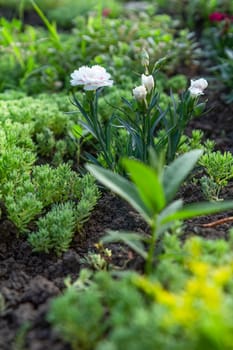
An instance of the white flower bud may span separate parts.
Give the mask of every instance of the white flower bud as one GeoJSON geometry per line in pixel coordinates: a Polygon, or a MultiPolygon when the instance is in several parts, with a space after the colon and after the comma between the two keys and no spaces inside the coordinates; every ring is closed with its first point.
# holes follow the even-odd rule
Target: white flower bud
{"type": "Polygon", "coordinates": [[[196,80],[191,80],[191,84],[188,90],[189,90],[191,96],[196,97],[204,94],[203,90],[207,88],[208,84],[208,83],[205,79],[201,78],[196,80]]]}
{"type": "Polygon", "coordinates": [[[146,67],[149,66],[149,57],[148,53],[144,48],[141,55],[141,61],[142,65],[146,67]]]}
{"type": "Polygon", "coordinates": [[[139,86],[133,89],[133,95],[137,101],[141,101],[145,100],[147,93],[147,91],[144,85],[140,85],[142,86],[139,86]]]}
{"type": "Polygon", "coordinates": [[[147,76],[147,75],[142,74],[141,79],[142,85],[144,85],[149,94],[151,92],[154,87],[154,79],[152,75],[147,76]]]}

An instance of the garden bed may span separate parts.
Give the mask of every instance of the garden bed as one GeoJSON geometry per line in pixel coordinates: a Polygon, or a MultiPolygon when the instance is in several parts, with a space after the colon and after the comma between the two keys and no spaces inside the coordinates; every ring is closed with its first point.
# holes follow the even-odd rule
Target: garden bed
{"type": "MultiPolygon", "coordinates": [[[[107,229],[147,232],[147,226],[140,217],[127,203],[115,196],[103,192],[100,200],[89,221],[85,226],[82,239],[79,237],[75,238],[69,250],[59,258],[54,255],[33,253],[28,243],[23,239],[16,239],[17,231],[12,223],[4,216],[1,221],[1,243],[0,247],[1,257],[1,280],[0,289],[4,296],[7,306],[1,317],[0,329],[1,349],[8,350],[11,343],[16,344],[21,341],[25,342],[25,348],[32,350],[41,350],[45,348],[50,348],[54,350],[63,350],[70,349],[69,345],[62,342],[46,320],[50,300],[61,293],[64,288],[64,280],[68,275],[73,279],[77,278],[80,269],[86,265],[81,261],[89,251],[96,252],[96,245],[107,229]]],[[[223,151],[227,150],[232,151],[231,134],[233,130],[231,121],[233,116],[232,108],[219,100],[215,102],[213,111],[199,120],[191,122],[188,132],[193,128],[202,129],[207,137],[216,140],[217,147],[223,151]]],[[[186,221],[185,238],[196,235],[209,239],[228,239],[228,233],[231,223],[227,223],[210,228],[205,228],[201,225],[232,215],[229,213],[212,215],[186,221]]],[[[143,266],[142,260],[131,250],[124,245],[110,245],[112,252],[112,263],[122,269],[130,268],[141,271],[143,266]]],[[[187,202],[195,202],[203,200],[203,196],[200,191],[200,187],[190,184],[183,187],[181,194],[187,202]]],[[[230,199],[233,195],[233,187],[231,183],[225,188],[223,198],[230,199]]]]}
{"type": "MultiPolygon", "coordinates": [[[[141,43],[149,47],[150,41],[146,41],[150,31],[147,27],[150,20],[146,18],[140,33],[146,33],[141,42],[133,32],[126,38],[127,48],[124,47],[124,26],[119,26],[119,38],[121,54],[118,58],[114,48],[118,40],[117,36],[102,45],[97,53],[95,33],[92,29],[86,34],[87,46],[81,36],[85,34],[85,25],[81,24],[81,30],[77,26],[73,32],[80,30],[80,36],[78,45],[81,49],[77,57],[75,49],[68,45],[71,59],[59,68],[56,60],[62,60],[67,56],[61,46],[61,41],[67,34],[67,26],[59,38],[48,24],[46,29],[40,29],[33,34],[33,29],[21,31],[21,24],[2,24],[8,34],[2,40],[2,45],[7,47],[7,39],[12,50],[9,62],[13,72],[10,80],[4,79],[1,86],[2,106],[1,126],[5,129],[12,154],[15,147],[24,149],[19,155],[28,168],[22,173],[27,181],[31,192],[35,192],[33,213],[26,207],[26,215],[14,211],[9,196],[15,196],[16,206],[21,204],[16,188],[22,186],[23,190],[27,194],[17,175],[11,175],[15,166],[17,171],[24,171],[17,162],[3,174],[1,193],[0,244],[0,290],[2,298],[0,302],[0,350],[40,350],[44,349],[61,350],[78,349],[83,340],[71,345],[51,325],[50,305],[51,301],[62,295],[69,284],[67,277],[73,282],[77,280],[82,269],[88,268],[92,271],[105,270],[118,273],[130,271],[142,275],[145,271],[145,260],[125,243],[107,243],[104,249],[100,241],[108,230],[136,232],[143,236],[150,235],[150,227],[136,211],[125,201],[103,187],[99,191],[91,180],[81,180],[75,176],[86,161],[82,157],[82,152],[88,151],[95,157],[96,140],[89,144],[87,138],[81,148],[79,142],[74,141],[75,132],[71,133],[76,123],[76,115],[70,114],[73,110],[64,96],[69,85],[66,73],[78,60],[83,60],[81,65],[86,65],[88,60],[95,64],[101,62],[108,64],[112,61],[111,73],[116,78],[121,90],[119,94],[115,92],[100,100],[100,110],[106,120],[112,103],[116,97],[116,105],[120,100],[121,91],[126,93],[136,74],[125,82],[123,78],[117,75],[118,68],[123,76],[135,61],[135,69],[141,66],[139,49],[141,43]],[[59,211],[63,205],[67,205],[71,218],[75,217],[77,227],[73,225],[68,244],[58,250],[54,241],[42,252],[39,244],[34,247],[28,235],[43,231],[43,219],[56,206],[59,211]],[[37,36],[36,41],[44,43],[45,30],[51,41],[43,47],[29,43],[30,51],[36,53],[32,61],[21,61],[22,57],[14,43],[13,36],[18,37],[25,43],[27,35],[37,36]],[[54,196],[50,188],[43,187],[49,173],[54,181],[58,195],[54,196]],[[90,258],[94,255],[100,256],[106,265],[99,265],[90,258]],[[48,175],[38,172],[47,164],[51,169],[44,168],[48,175]],[[62,163],[68,163],[68,170],[59,168],[62,163]],[[49,56],[48,71],[44,54],[49,56]],[[13,128],[8,134],[9,118],[13,128]],[[61,178],[66,183],[61,191],[61,178]],[[53,58],[50,52],[55,52],[59,57],[53,58]],[[28,158],[23,158],[24,151],[28,153],[28,158]],[[85,210],[79,204],[83,199],[85,210]],[[129,43],[135,39],[135,47],[129,43]],[[19,83],[22,90],[16,88],[19,83]],[[13,185],[8,183],[8,176],[13,185]],[[127,61],[124,68],[123,59],[127,61]],[[90,194],[86,188],[92,189],[90,194]],[[46,110],[41,112],[43,105],[46,110]],[[52,63],[56,69],[51,69],[52,63]],[[30,72],[30,63],[33,68],[30,72]],[[39,95],[45,91],[45,95],[39,95]]],[[[220,96],[218,88],[206,92],[202,100],[208,99],[205,114],[200,117],[194,118],[185,127],[184,134],[191,139],[193,130],[197,129],[203,131],[201,148],[207,139],[215,141],[215,151],[233,153],[233,106],[220,96]]],[[[222,223],[217,221],[232,216],[233,211],[224,211],[220,214],[206,215],[186,220],[179,238],[182,247],[191,237],[201,237],[206,240],[220,240],[230,241],[231,220],[222,223]],[[213,222],[208,228],[204,226],[213,222]]],[[[181,72],[187,72],[191,60],[195,61],[192,65],[193,69],[186,76],[188,83],[193,77],[193,71],[197,77],[209,77],[209,88],[216,77],[205,67],[208,61],[202,56],[198,65],[196,61],[196,42],[192,48],[193,36],[184,44],[184,67],[173,57],[155,83],[164,88],[162,105],[168,102],[169,79],[181,72]]],[[[183,199],[185,204],[206,201],[199,179],[209,172],[199,166],[193,176],[184,182],[176,196],[183,199]]],[[[168,36],[156,29],[157,43],[163,39],[171,52],[174,39],[177,40],[178,55],[182,55],[181,43],[187,35],[176,29],[176,34],[168,29],[169,19],[159,17],[164,26],[160,31],[169,32],[168,36]]],[[[220,200],[231,200],[233,196],[233,174],[221,189],[220,200]]],[[[185,84],[181,77],[182,82],[174,83],[175,100],[185,84]]],[[[223,79],[219,84],[221,90],[226,94],[230,93],[228,86],[223,79]]],[[[108,348],[101,338],[96,341],[99,350],[108,348]]],[[[32,12],[25,12],[25,21],[31,24],[32,12]]],[[[97,21],[94,15],[99,32],[104,31],[104,24],[97,21]]],[[[126,28],[138,16],[134,13],[127,21],[126,28]]],[[[158,239],[158,248],[163,255],[163,246],[158,239]]],[[[109,310],[107,305],[103,319],[107,319],[109,310]]],[[[92,350],[90,343],[86,348],[81,346],[80,350],[92,350]]],[[[158,60],[165,49],[161,44],[158,60]]],[[[4,63],[7,59],[7,50],[4,50],[4,63]]],[[[11,15],[11,10],[5,9],[2,14],[6,13],[11,15]]],[[[112,333],[107,329],[103,333],[108,336],[112,333]]],[[[98,158],[105,167],[105,159],[98,158]]],[[[113,24],[106,22],[110,31],[113,24]]],[[[182,154],[182,148],[177,148],[177,152],[182,154]]],[[[221,349],[233,349],[224,345],[221,349]]],[[[38,21],[39,24],[44,23],[43,18],[38,21]]],[[[90,18],[88,26],[93,26],[90,18]]],[[[63,43],[69,42],[67,36],[63,43]]],[[[122,350],[117,347],[108,349],[122,350]]],[[[4,64],[0,69],[4,72],[4,64]]],[[[22,51],[27,46],[22,45],[22,51]]]]}

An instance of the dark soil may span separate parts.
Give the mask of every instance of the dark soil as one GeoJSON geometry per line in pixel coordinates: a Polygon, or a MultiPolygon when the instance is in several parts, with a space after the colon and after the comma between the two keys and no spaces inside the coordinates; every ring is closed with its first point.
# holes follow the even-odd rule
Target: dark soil
{"type": "MultiPolygon", "coordinates": [[[[122,229],[131,231],[146,232],[146,225],[141,219],[128,205],[118,198],[112,195],[104,193],[82,234],[76,236],[71,248],[60,258],[52,255],[32,253],[30,246],[24,238],[16,239],[16,231],[12,223],[3,217],[0,225],[1,233],[0,256],[0,290],[5,299],[6,307],[0,318],[0,350],[19,349],[19,342],[25,342],[22,349],[39,350],[49,349],[58,350],[65,350],[70,348],[64,344],[51,329],[46,319],[50,299],[60,293],[64,287],[64,278],[70,275],[72,279],[77,278],[81,265],[81,260],[88,251],[96,251],[95,245],[106,229],[122,229]]],[[[141,260],[126,248],[119,245],[110,246],[113,251],[112,264],[122,268],[141,268],[141,260]]]]}
{"type": "Polygon", "coordinates": [[[42,20],[40,18],[35,11],[31,10],[25,10],[22,15],[23,16],[22,18],[20,12],[19,14],[19,9],[16,7],[9,8],[7,7],[0,7],[0,17],[3,17],[10,21],[15,18],[23,20],[24,24],[32,25],[37,26],[42,26],[44,25],[42,20]]]}

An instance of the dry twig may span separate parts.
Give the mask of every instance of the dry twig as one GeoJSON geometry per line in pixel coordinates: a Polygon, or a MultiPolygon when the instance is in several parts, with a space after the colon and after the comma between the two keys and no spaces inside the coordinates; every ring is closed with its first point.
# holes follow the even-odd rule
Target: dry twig
{"type": "Polygon", "coordinates": [[[200,226],[208,228],[217,226],[218,225],[225,224],[223,223],[233,222],[233,216],[232,216],[230,217],[229,217],[221,219],[205,224],[201,224],[200,226]]]}

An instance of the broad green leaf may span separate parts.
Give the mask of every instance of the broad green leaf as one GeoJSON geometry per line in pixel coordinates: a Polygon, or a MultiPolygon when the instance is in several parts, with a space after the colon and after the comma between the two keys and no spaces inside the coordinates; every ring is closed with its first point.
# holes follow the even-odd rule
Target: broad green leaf
{"type": "Polygon", "coordinates": [[[162,221],[165,218],[175,213],[182,208],[183,204],[183,203],[182,199],[178,199],[170,204],[162,211],[158,217],[158,222],[162,221]]]}
{"type": "Polygon", "coordinates": [[[202,150],[193,150],[189,152],[188,152],[174,160],[170,165],[165,168],[163,178],[163,185],[165,193],[167,203],[171,201],[174,197],[176,195],[177,191],[184,180],[194,167],[203,152],[202,150]]]}
{"type": "Polygon", "coordinates": [[[176,220],[182,220],[191,218],[199,216],[211,214],[219,212],[221,212],[233,209],[233,201],[226,201],[222,202],[215,203],[209,202],[203,202],[187,205],[180,210],[174,213],[167,216],[162,220],[161,219],[161,224],[165,224],[168,222],[176,220]]]}
{"type": "Polygon", "coordinates": [[[141,235],[135,232],[122,232],[109,230],[108,232],[107,230],[107,235],[102,238],[100,242],[107,243],[118,242],[122,242],[126,244],[133,250],[145,259],[147,258],[147,253],[142,242],[144,241],[144,237],[141,235]]]}
{"type": "Polygon", "coordinates": [[[155,214],[159,213],[164,207],[166,203],[164,193],[163,187],[156,170],[150,167],[139,161],[131,159],[124,159],[123,164],[128,171],[130,176],[132,180],[135,184],[140,196],[142,200],[151,211],[155,214]]]}
{"type": "Polygon", "coordinates": [[[138,211],[147,222],[149,224],[150,224],[153,213],[145,204],[140,197],[136,188],[133,184],[121,176],[108,170],[98,166],[92,165],[86,165],[87,170],[89,170],[92,175],[100,182],[127,201],[131,204],[134,209],[138,211]]]}

